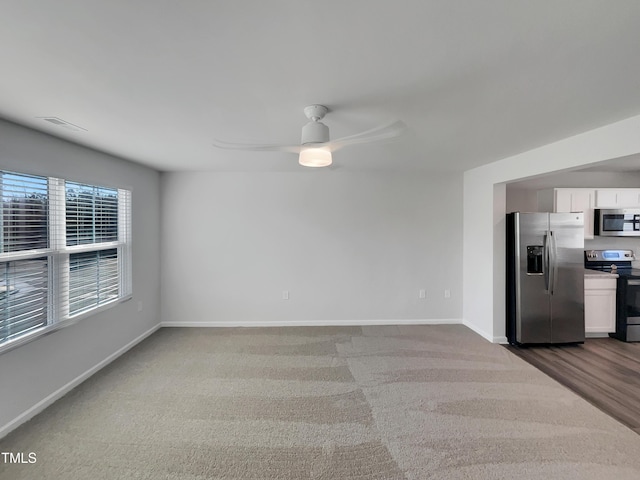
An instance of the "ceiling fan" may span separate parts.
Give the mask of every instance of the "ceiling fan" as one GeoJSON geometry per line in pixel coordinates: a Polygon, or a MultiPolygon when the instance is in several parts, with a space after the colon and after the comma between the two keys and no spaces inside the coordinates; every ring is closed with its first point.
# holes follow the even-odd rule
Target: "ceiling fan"
{"type": "Polygon", "coordinates": [[[329,128],[321,121],[330,110],[324,105],[310,105],[304,108],[304,114],[310,120],[302,129],[301,145],[255,144],[248,144],[232,143],[216,140],[213,144],[216,148],[235,150],[258,151],[279,151],[299,154],[299,163],[304,166],[313,167],[324,167],[332,164],[332,152],[350,145],[388,140],[399,136],[405,132],[406,126],[403,121],[398,121],[353,135],[330,141],[329,128]]]}

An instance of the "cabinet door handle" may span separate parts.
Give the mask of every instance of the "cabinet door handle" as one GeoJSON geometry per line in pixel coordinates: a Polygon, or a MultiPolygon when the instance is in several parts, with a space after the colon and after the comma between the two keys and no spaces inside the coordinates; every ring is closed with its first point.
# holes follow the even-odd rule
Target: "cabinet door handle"
{"type": "Polygon", "coordinates": [[[631,286],[640,286],[640,280],[627,280],[627,284],[631,286]]]}

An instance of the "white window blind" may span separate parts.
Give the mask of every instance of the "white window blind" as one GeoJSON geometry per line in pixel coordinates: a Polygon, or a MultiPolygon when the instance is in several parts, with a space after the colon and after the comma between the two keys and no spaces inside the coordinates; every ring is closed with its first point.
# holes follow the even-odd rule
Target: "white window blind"
{"type": "Polygon", "coordinates": [[[6,262],[1,263],[0,286],[0,339],[9,341],[46,325],[48,318],[48,262],[46,257],[6,262]]]}
{"type": "Polygon", "coordinates": [[[47,325],[49,314],[49,263],[46,254],[50,252],[48,232],[49,195],[47,178],[0,172],[0,196],[2,200],[0,211],[0,221],[2,225],[2,233],[0,237],[0,300],[0,343],[11,340],[47,325]]]}
{"type": "Polygon", "coordinates": [[[2,211],[3,233],[0,242],[0,253],[27,251],[37,249],[46,249],[48,245],[48,178],[7,173],[0,173],[0,192],[2,196],[2,211]]]}
{"type": "Polygon", "coordinates": [[[118,190],[66,182],[65,190],[66,196],[65,200],[66,206],[66,246],[118,241],[118,190]]]}
{"type": "Polygon", "coordinates": [[[127,190],[75,183],[61,179],[0,171],[0,226],[2,230],[0,237],[0,351],[76,320],[94,311],[131,295],[131,193],[127,190]]]}
{"type": "Polygon", "coordinates": [[[69,284],[69,313],[72,315],[119,298],[118,267],[118,256],[117,249],[108,249],[91,252],[87,252],[71,254],[69,263],[70,267],[69,284]]]}

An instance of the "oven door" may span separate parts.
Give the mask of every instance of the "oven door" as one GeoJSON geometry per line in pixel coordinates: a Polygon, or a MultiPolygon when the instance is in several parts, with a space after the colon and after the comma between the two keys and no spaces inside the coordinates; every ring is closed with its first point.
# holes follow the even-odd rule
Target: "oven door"
{"type": "Polygon", "coordinates": [[[596,210],[595,234],[601,236],[640,236],[640,209],[616,209],[612,210],[596,210]]]}
{"type": "Polygon", "coordinates": [[[626,279],[626,287],[624,297],[624,303],[623,307],[626,314],[626,325],[621,325],[622,328],[626,328],[626,341],[640,341],[640,279],[626,279]]]}

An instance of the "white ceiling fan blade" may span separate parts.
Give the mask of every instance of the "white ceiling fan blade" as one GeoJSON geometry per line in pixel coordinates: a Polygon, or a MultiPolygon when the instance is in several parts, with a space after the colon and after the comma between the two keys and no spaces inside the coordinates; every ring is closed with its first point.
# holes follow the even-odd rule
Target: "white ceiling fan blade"
{"type": "Polygon", "coordinates": [[[405,123],[401,121],[396,121],[390,124],[374,128],[370,130],[354,135],[341,138],[328,143],[332,152],[333,151],[350,145],[374,142],[392,139],[398,137],[406,132],[407,128],[405,123]]]}
{"type": "Polygon", "coordinates": [[[229,150],[258,151],[276,151],[292,153],[300,153],[302,147],[298,145],[287,145],[265,144],[248,144],[234,143],[221,141],[216,139],[212,145],[217,148],[229,150]]]}

